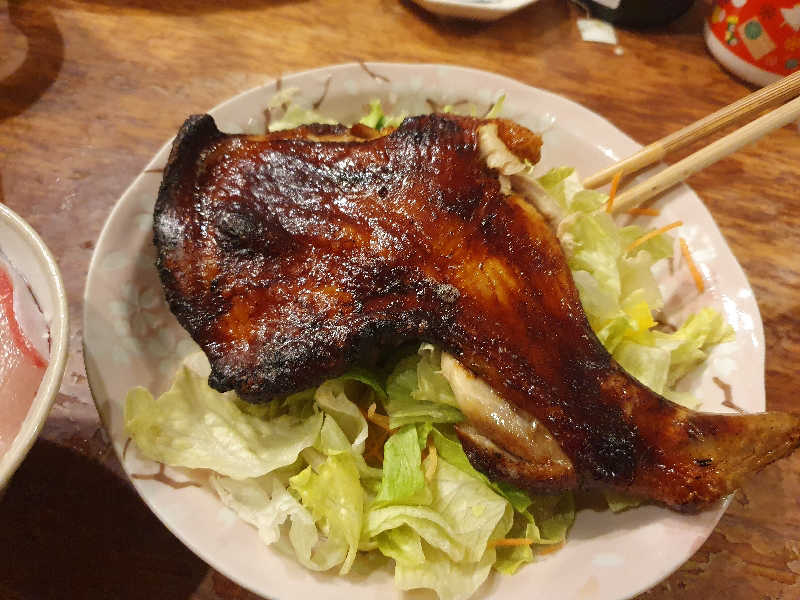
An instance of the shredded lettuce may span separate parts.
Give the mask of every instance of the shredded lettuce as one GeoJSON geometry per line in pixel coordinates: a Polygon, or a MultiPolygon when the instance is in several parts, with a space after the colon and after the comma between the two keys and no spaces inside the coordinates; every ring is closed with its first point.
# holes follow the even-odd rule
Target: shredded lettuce
{"type": "Polygon", "coordinates": [[[209,387],[206,379],[184,366],[179,371],[171,388],[156,401],[147,389],[136,387],[128,393],[125,406],[125,421],[127,430],[143,454],[156,461],[173,466],[210,469],[219,474],[238,479],[260,477],[296,461],[301,451],[313,444],[321,429],[324,414],[317,412],[304,419],[290,414],[282,414],[270,419],[264,419],[247,413],[234,401],[235,393],[222,394],[209,387]]]}
{"type": "Polygon", "coordinates": [[[359,473],[352,455],[348,453],[330,455],[315,471],[310,465],[297,475],[290,479],[290,489],[298,494],[301,504],[310,511],[329,541],[347,548],[346,556],[340,569],[340,574],[348,573],[355,559],[359,545],[364,514],[365,492],[360,483],[359,473]]]}
{"type": "Polygon", "coordinates": [[[377,130],[383,129],[387,127],[397,127],[405,117],[405,113],[391,116],[385,115],[380,100],[376,99],[369,102],[369,112],[358,121],[362,124],[377,130]]]}
{"type": "Polygon", "coordinates": [[[290,523],[288,538],[291,549],[299,562],[307,568],[317,571],[326,571],[344,562],[347,554],[347,547],[334,537],[322,537],[309,510],[302,506],[295,497],[290,494],[277,476],[272,474],[262,478],[241,480],[237,480],[212,474],[210,481],[224,505],[236,512],[239,517],[256,528],[262,541],[268,545],[277,543],[280,539],[280,528],[288,519],[290,523]]]}
{"type": "Polygon", "coordinates": [[[441,352],[424,343],[418,353],[400,361],[383,387],[376,375],[365,370],[328,381],[316,388],[254,408],[229,393],[221,394],[207,387],[207,362],[201,354],[190,355],[176,375],[172,387],[156,400],[143,388],[131,389],[126,400],[126,427],[144,456],[175,466],[212,469],[210,483],[223,503],[256,528],[264,543],[282,545],[310,570],[326,570],[337,567],[343,575],[351,570],[358,551],[376,550],[395,561],[395,582],[400,589],[427,587],[435,590],[442,600],[461,600],[471,595],[494,568],[508,574],[535,557],[534,549],[494,549],[488,542],[503,537],[520,524],[536,545],[562,541],[575,515],[570,494],[550,500],[533,498],[511,486],[492,482],[472,467],[450,426],[461,419],[452,391],[440,372],[441,352]],[[384,445],[382,467],[369,466],[363,456],[369,427],[355,400],[363,404],[377,397],[389,406],[414,407],[419,414],[395,431],[384,445]],[[422,420],[420,410],[431,404],[433,414],[450,415],[443,421],[422,420]],[[281,528],[288,524],[288,543],[279,539],[281,528]],[[437,454],[425,456],[431,444],[437,454]]]}
{"type": "MultiPolygon", "coordinates": [[[[442,600],[455,600],[469,597],[486,578],[496,558],[494,549],[488,546],[490,539],[503,537],[510,528],[512,520],[512,509],[510,504],[483,483],[451,465],[442,458],[438,458],[433,478],[429,483],[431,498],[427,505],[395,505],[383,507],[376,506],[367,513],[366,530],[369,536],[380,536],[379,549],[396,560],[395,581],[400,590],[424,587],[434,589],[442,600]]],[[[428,456],[426,462],[434,459],[428,456]]]]}
{"type": "Polygon", "coordinates": [[[430,344],[423,344],[417,354],[402,359],[387,378],[385,408],[390,418],[390,426],[394,428],[413,423],[427,422],[432,423],[456,423],[464,420],[464,416],[458,408],[452,389],[440,371],[441,351],[430,344]]]}
{"type": "Polygon", "coordinates": [[[399,589],[406,590],[424,588],[433,589],[441,600],[463,600],[472,596],[488,576],[496,559],[496,550],[488,547],[477,562],[453,561],[445,552],[423,543],[425,560],[421,563],[413,563],[402,560],[396,561],[395,574],[395,584],[399,589]]]}
{"type": "Polygon", "coordinates": [[[400,429],[388,439],[384,446],[383,470],[381,484],[375,501],[377,505],[402,504],[416,505],[421,504],[427,504],[431,503],[430,490],[426,487],[422,465],[422,449],[416,428],[412,425],[406,425],[400,429]]]}
{"type": "Polygon", "coordinates": [[[298,88],[285,88],[274,95],[266,106],[271,116],[276,109],[283,109],[280,118],[273,118],[268,124],[269,131],[278,131],[293,128],[303,124],[317,123],[328,124],[337,124],[335,120],[326,117],[310,106],[300,97],[298,88]]]}
{"type": "Polygon", "coordinates": [[[558,233],[590,324],[601,342],[625,370],[652,389],[678,403],[694,408],[700,403],[689,394],[674,389],[681,377],[704,361],[712,347],[733,338],[733,331],[716,310],[707,308],[692,316],[673,334],[658,330],[655,316],[663,307],[663,299],[651,268],[659,261],[672,256],[673,240],[665,234],[654,237],[628,252],[629,245],[647,232],[637,226],[618,227],[607,212],[601,209],[607,200],[606,194],[583,189],[574,169],[561,167],[550,171],[538,179],[539,183],[564,211],[564,217],[558,228],[558,233]]]}
{"type": "Polygon", "coordinates": [[[621,512],[625,510],[639,506],[642,504],[642,500],[638,498],[613,490],[604,490],[603,495],[610,509],[614,512],[621,512]]]}
{"type": "Polygon", "coordinates": [[[493,104],[487,112],[485,118],[489,119],[498,117],[500,115],[504,103],[506,98],[506,94],[502,94],[493,104]]]}

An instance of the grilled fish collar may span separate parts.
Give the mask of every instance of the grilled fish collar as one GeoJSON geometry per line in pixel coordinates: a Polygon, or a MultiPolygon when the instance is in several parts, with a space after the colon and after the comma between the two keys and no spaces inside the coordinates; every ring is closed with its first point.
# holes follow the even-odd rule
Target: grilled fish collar
{"type": "Polygon", "coordinates": [[[208,355],[213,370],[208,382],[219,391],[234,390],[253,403],[312,386],[407,340],[436,343],[516,411],[548,431],[568,460],[536,466],[520,456],[525,440],[497,434],[478,412],[461,434],[473,464],[519,486],[539,490],[605,487],[628,492],[682,510],[702,509],[735,489],[745,474],[789,453],[800,443],[800,418],[787,414],[717,415],[695,412],[673,404],[633,379],[609,356],[590,328],[553,227],[557,214],[542,215],[502,165],[489,166],[479,138],[492,131],[512,155],[536,162],[541,141],[536,135],[514,123],[435,114],[408,118],[395,131],[366,135],[354,128],[315,125],[259,136],[222,134],[208,115],[189,117],[175,140],[156,204],[154,227],[157,263],[168,304],[177,318],[208,355]]]}

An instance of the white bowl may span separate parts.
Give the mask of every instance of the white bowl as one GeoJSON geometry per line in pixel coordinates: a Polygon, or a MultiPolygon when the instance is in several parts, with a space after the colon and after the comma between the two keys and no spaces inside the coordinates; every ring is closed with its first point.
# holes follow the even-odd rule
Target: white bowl
{"type": "Polygon", "coordinates": [[[0,203],[0,250],[27,282],[45,317],[50,329],[50,358],[38,390],[18,433],[9,448],[0,459],[0,491],[4,488],[25,457],[38,436],[60,386],[66,363],[68,344],[68,307],[60,271],[51,253],[34,229],[18,215],[0,203]]]}

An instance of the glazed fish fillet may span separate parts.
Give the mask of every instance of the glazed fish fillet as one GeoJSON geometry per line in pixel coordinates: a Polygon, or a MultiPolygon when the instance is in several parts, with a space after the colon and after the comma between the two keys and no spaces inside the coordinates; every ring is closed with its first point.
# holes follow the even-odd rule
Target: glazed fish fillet
{"type": "Polygon", "coordinates": [[[311,126],[260,136],[223,134],[208,115],[188,118],[174,144],[156,204],[154,230],[158,268],[170,309],[208,356],[213,369],[208,383],[220,391],[234,390],[253,403],[313,386],[358,364],[368,364],[384,351],[408,340],[430,341],[445,350],[444,369],[461,373],[465,388],[457,394],[468,421],[458,432],[475,467],[531,491],[611,487],[683,510],[700,509],[734,490],[743,475],[787,454],[800,443],[800,418],[788,414],[718,415],[695,412],[669,402],[632,378],[610,357],[590,329],[546,206],[533,204],[526,186],[514,185],[513,163],[538,161],[540,141],[535,134],[509,121],[435,115],[408,118],[392,132],[376,132],[362,126],[311,126]],[[489,386],[493,402],[476,402],[469,386],[489,386]],[[496,150],[486,151],[488,138],[496,140],[496,150]]]}

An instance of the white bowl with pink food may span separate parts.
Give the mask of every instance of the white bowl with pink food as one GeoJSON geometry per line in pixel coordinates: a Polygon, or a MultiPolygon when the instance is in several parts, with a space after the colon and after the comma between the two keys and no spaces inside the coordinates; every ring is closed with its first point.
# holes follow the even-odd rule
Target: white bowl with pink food
{"type": "Polygon", "coordinates": [[[0,491],[4,488],[36,440],[60,386],[66,362],[68,342],[68,313],[66,296],[58,267],[49,250],[36,232],[22,218],[0,203],[0,491]]]}

